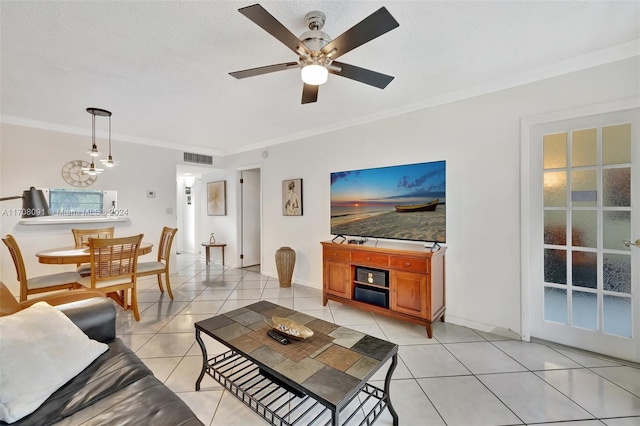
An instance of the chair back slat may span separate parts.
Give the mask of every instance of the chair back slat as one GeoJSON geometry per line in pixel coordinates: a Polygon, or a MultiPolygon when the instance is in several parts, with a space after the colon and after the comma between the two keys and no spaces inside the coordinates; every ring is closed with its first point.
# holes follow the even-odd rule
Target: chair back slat
{"type": "Polygon", "coordinates": [[[24,286],[26,291],[26,280],[27,282],[26,270],[21,252],[18,245],[16,240],[12,235],[8,234],[5,238],[1,238],[7,247],[12,258],[16,271],[17,277],[17,281],[20,282],[21,287],[24,286]]]}
{"type": "Polygon", "coordinates": [[[72,229],[75,245],[79,247],[88,245],[89,238],[114,238],[114,227],[109,227],[107,228],[83,229],[72,229]]]}
{"type": "Polygon", "coordinates": [[[169,262],[170,252],[171,248],[174,237],[178,230],[177,228],[163,227],[160,239],[158,251],[158,261],[161,262],[169,262]]]}
{"type": "Polygon", "coordinates": [[[135,276],[136,271],[137,259],[142,238],[142,234],[130,237],[116,238],[90,238],[89,242],[92,270],[92,280],[96,282],[121,278],[131,277],[135,276]]]}

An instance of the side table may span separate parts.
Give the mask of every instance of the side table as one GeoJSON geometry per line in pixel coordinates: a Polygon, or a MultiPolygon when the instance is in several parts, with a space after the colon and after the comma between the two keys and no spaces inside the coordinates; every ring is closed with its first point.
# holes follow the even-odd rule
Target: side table
{"type": "Polygon", "coordinates": [[[216,243],[215,244],[207,243],[204,242],[200,244],[205,247],[206,251],[206,265],[210,265],[210,248],[213,247],[217,247],[221,248],[221,255],[222,263],[223,267],[225,265],[224,256],[224,252],[226,244],[222,244],[216,243]]]}

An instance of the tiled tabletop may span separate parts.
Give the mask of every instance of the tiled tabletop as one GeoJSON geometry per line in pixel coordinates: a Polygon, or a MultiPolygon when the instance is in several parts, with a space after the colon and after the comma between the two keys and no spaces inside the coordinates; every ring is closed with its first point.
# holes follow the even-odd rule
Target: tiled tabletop
{"type": "Polygon", "coordinates": [[[195,323],[196,328],[250,359],[268,372],[276,376],[280,375],[295,383],[318,398],[337,406],[347,398],[355,394],[380,367],[399,350],[396,344],[344,327],[265,301],[262,301],[195,323]],[[268,337],[266,333],[270,328],[264,320],[275,316],[286,318],[302,324],[314,331],[314,336],[300,341],[290,340],[290,344],[283,345],[268,337]]]}

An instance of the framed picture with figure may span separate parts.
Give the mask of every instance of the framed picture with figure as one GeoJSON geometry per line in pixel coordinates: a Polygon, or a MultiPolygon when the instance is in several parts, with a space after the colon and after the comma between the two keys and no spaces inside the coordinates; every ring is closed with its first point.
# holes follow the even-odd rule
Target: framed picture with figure
{"type": "Polygon", "coordinates": [[[210,216],[226,215],[226,181],[218,181],[216,182],[211,182],[207,183],[207,214],[210,216]]]}
{"type": "Polygon", "coordinates": [[[283,216],[300,216],[303,214],[302,193],[302,179],[291,179],[282,181],[282,196],[283,216]]]}

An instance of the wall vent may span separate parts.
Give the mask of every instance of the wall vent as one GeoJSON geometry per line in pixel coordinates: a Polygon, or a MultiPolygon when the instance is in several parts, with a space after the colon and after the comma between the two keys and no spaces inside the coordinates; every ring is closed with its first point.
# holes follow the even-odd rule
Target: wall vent
{"type": "Polygon", "coordinates": [[[192,153],[184,152],[183,160],[184,162],[200,164],[213,165],[213,157],[208,155],[204,155],[192,153]]]}

